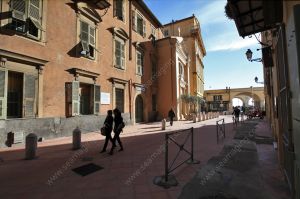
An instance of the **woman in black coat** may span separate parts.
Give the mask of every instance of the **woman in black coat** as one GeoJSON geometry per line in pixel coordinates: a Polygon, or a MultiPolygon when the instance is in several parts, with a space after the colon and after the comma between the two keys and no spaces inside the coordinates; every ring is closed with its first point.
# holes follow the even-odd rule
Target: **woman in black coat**
{"type": "Polygon", "coordinates": [[[122,143],[119,136],[123,129],[125,125],[124,124],[122,116],[120,111],[117,108],[113,110],[114,116],[114,128],[113,130],[115,134],[114,133],[113,141],[113,145],[110,152],[111,156],[113,153],[113,151],[116,146],[116,141],[118,141],[118,142],[120,146],[120,147],[119,151],[123,151],[124,150],[123,147],[122,143]]]}
{"type": "Polygon", "coordinates": [[[105,136],[106,136],[104,145],[102,150],[101,153],[105,152],[108,144],[108,141],[111,141],[112,145],[114,145],[113,138],[112,140],[111,134],[113,127],[113,121],[114,119],[112,115],[112,110],[109,110],[108,109],[107,114],[106,118],[104,122],[105,132],[105,136]]]}

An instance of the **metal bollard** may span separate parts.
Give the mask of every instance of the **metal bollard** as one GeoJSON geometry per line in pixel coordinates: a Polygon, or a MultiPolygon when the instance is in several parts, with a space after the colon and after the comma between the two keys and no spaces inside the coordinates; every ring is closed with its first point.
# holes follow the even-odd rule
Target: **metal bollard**
{"type": "Polygon", "coordinates": [[[162,122],[162,130],[165,130],[166,128],[166,119],[163,119],[162,122]]]}
{"type": "Polygon", "coordinates": [[[196,123],[196,118],[197,118],[195,113],[194,115],[193,113],[193,123],[196,123]]]}
{"type": "Polygon", "coordinates": [[[76,150],[81,148],[81,129],[80,131],[79,127],[76,127],[73,131],[73,150],[76,150]]]}
{"type": "Polygon", "coordinates": [[[37,136],[35,134],[31,133],[30,134],[26,136],[25,153],[25,159],[28,160],[34,159],[36,157],[37,143],[37,136]]]}

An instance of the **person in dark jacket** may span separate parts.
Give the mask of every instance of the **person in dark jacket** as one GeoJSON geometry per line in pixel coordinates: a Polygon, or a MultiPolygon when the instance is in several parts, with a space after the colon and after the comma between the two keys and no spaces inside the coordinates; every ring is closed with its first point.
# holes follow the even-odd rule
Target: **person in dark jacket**
{"type": "Polygon", "coordinates": [[[168,116],[170,119],[170,125],[172,126],[173,125],[173,121],[175,116],[175,113],[172,108],[171,108],[169,112],[168,111],[168,116]]]}
{"type": "Polygon", "coordinates": [[[120,138],[120,134],[125,126],[123,120],[120,110],[116,108],[116,109],[113,110],[114,116],[114,126],[113,130],[115,134],[114,133],[113,141],[113,145],[110,152],[111,156],[113,153],[113,151],[116,146],[116,140],[119,143],[120,147],[119,151],[123,151],[124,149],[120,138]]]}
{"type": "Polygon", "coordinates": [[[109,141],[114,145],[113,138],[112,140],[111,134],[113,127],[113,121],[114,119],[112,115],[112,110],[108,110],[107,113],[106,120],[105,118],[104,124],[105,132],[105,136],[106,136],[104,145],[102,150],[101,153],[105,152],[109,141]]]}

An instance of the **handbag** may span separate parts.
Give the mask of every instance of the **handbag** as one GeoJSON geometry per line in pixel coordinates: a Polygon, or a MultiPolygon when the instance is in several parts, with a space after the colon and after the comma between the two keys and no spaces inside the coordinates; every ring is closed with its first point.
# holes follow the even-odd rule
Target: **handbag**
{"type": "Polygon", "coordinates": [[[101,131],[101,135],[106,136],[106,129],[107,128],[103,127],[99,130],[101,131]]]}

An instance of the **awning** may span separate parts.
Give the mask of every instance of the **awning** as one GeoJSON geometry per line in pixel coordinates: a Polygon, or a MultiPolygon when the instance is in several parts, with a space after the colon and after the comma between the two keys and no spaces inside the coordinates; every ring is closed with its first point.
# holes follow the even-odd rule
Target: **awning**
{"type": "Polygon", "coordinates": [[[227,0],[227,4],[225,8],[227,15],[234,20],[240,36],[244,37],[273,28],[277,25],[282,22],[283,14],[283,5],[282,0],[269,0],[265,1],[261,0],[227,0]]]}

